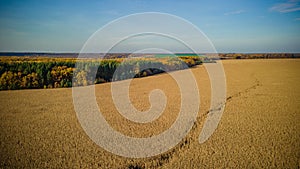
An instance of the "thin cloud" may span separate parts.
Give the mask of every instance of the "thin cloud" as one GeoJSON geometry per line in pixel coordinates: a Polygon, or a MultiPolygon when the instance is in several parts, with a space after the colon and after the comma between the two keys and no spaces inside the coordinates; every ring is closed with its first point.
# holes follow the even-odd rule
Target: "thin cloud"
{"type": "Polygon", "coordinates": [[[298,11],[300,10],[300,7],[299,0],[290,0],[284,3],[281,3],[273,5],[270,9],[270,11],[274,11],[282,13],[286,13],[298,11]]]}
{"type": "Polygon", "coordinates": [[[300,18],[295,18],[296,21],[300,21],[300,18]]]}
{"type": "Polygon", "coordinates": [[[246,12],[243,10],[236,10],[238,11],[233,11],[225,13],[223,14],[226,15],[235,15],[240,14],[246,12]]]}

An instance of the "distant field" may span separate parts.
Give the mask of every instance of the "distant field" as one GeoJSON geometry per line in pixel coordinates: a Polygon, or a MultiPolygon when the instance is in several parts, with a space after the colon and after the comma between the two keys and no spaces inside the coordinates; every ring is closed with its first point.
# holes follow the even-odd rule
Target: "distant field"
{"type": "MultiPolygon", "coordinates": [[[[218,56],[223,59],[249,59],[268,58],[300,58],[300,53],[218,53],[218,56]]],[[[12,56],[19,57],[40,57],[61,58],[76,58],[78,57],[80,53],[44,53],[24,52],[26,53],[18,52],[0,52],[0,57],[12,56]]],[[[89,56],[91,58],[97,58],[101,57],[108,58],[126,58],[130,55],[131,56],[152,56],[161,57],[170,56],[170,54],[162,54],[156,53],[158,54],[148,53],[132,53],[134,54],[128,53],[86,53],[85,55],[89,56]]],[[[180,56],[209,56],[214,55],[216,54],[204,53],[197,54],[193,53],[176,53],[173,55],[180,56]]]]}
{"type": "Polygon", "coordinates": [[[177,56],[178,57],[187,56],[200,57],[204,55],[200,55],[193,53],[182,53],[180,54],[173,54],[175,55],[169,54],[154,54],[154,56],[158,58],[169,57],[173,57],[177,56]]]}
{"type": "MultiPolygon", "coordinates": [[[[210,104],[210,83],[204,65],[199,65],[191,69],[197,79],[197,83],[200,91],[201,101],[197,122],[185,139],[168,152],[151,158],[139,159],[124,158],[113,154],[106,151],[91,141],[81,127],[74,111],[71,88],[18,90],[0,91],[0,168],[300,168],[300,162],[300,68],[300,59],[282,59],[260,60],[254,59],[246,60],[223,60],[227,84],[227,101],[224,113],[218,128],[212,136],[204,144],[199,144],[198,138],[210,104]]],[[[120,115],[113,104],[110,91],[111,83],[95,84],[95,92],[98,104],[106,119],[114,129],[131,136],[140,137],[145,137],[161,133],[173,123],[177,116],[180,104],[180,93],[176,82],[167,74],[161,74],[142,78],[135,78],[130,85],[130,96],[131,100],[138,110],[147,110],[150,106],[148,98],[150,90],[159,89],[164,91],[168,99],[167,106],[161,117],[148,124],[132,123],[120,115]]]]}

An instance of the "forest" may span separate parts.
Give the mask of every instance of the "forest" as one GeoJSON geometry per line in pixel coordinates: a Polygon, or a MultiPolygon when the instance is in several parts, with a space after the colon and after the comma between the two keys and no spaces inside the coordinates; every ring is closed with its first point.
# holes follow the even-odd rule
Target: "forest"
{"type": "Polygon", "coordinates": [[[78,86],[83,86],[108,82],[148,76],[170,71],[185,69],[197,65],[202,64],[202,58],[195,56],[165,57],[165,58],[119,58],[109,59],[87,59],[65,58],[33,57],[20,57],[9,56],[5,57],[0,57],[0,90],[32,89],[43,88],[56,88],[78,86]],[[117,69],[119,73],[114,74],[117,69]]]}

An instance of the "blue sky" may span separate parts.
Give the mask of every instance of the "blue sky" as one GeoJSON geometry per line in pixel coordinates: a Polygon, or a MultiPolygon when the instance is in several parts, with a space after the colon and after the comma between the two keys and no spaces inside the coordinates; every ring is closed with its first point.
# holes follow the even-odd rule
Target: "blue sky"
{"type": "Polygon", "coordinates": [[[140,0],[109,0],[89,1],[63,0],[59,1],[53,0],[49,1],[45,0],[27,0],[22,1],[6,0],[0,0],[0,51],[17,51],[70,52],[79,52],[89,37],[96,31],[106,24],[113,20],[123,16],[135,13],[148,12],[160,12],[172,14],[183,18],[189,21],[195,25],[206,34],[213,44],[218,52],[300,52],[300,0],[226,0],[188,1],[154,0],[150,1],[140,0]]]}

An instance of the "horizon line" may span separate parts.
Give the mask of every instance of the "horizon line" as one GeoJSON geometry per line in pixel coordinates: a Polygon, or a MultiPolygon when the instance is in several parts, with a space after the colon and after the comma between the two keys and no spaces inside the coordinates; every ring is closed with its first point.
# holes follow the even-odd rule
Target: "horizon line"
{"type": "MultiPolygon", "coordinates": [[[[174,52],[173,54],[300,54],[300,52],[226,52],[208,53],[202,53],[184,52],[174,52]]],[[[80,54],[80,52],[62,51],[63,52],[59,51],[0,51],[0,54],[8,54],[12,53],[25,54],[80,54]]],[[[172,54],[172,53],[153,52],[138,53],[128,52],[92,52],[88,52],[86,53],[81,53],[84,54],[172,54]]]]}

